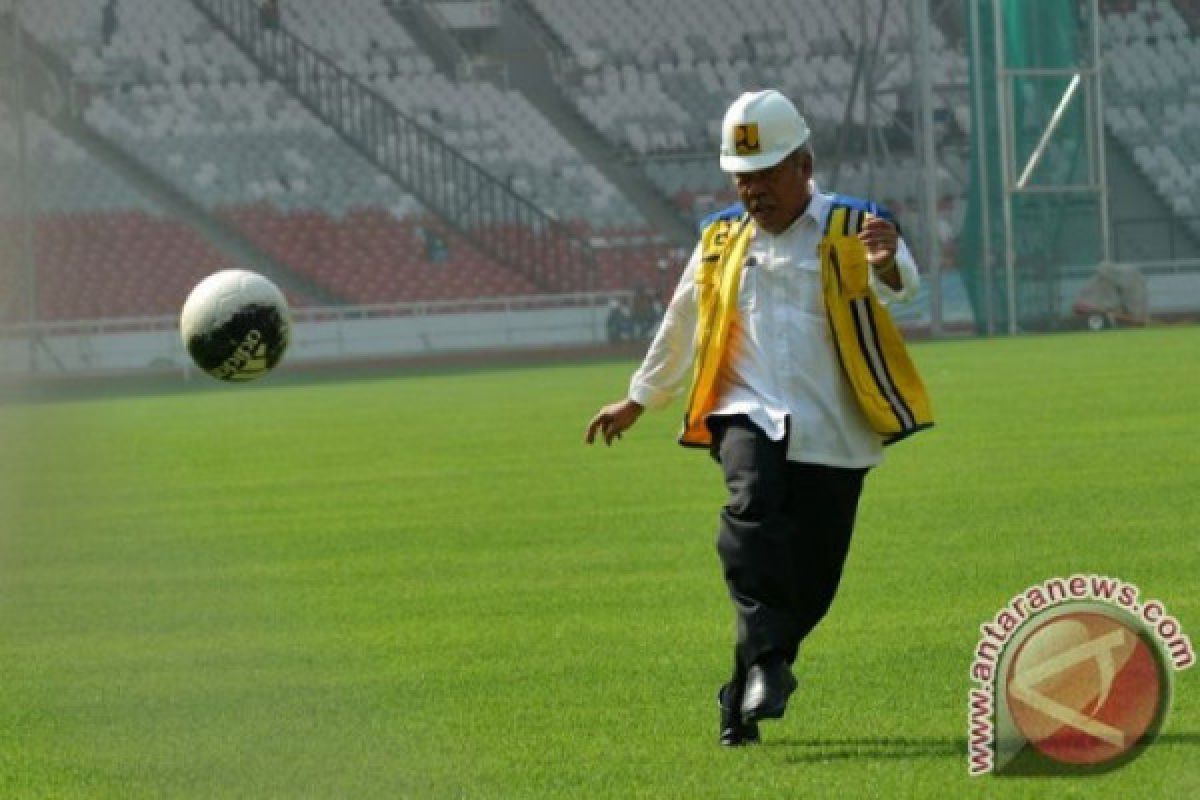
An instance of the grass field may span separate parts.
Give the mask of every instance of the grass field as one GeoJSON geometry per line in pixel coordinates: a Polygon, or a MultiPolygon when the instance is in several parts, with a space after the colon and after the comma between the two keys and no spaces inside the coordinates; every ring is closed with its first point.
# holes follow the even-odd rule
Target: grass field
{"type": "Polygon", "coordinates": [[[1200,328],[922,344],[914,349],[934,396],[939,427],[895,448],[868,480],[845,581],[834,610],[809,641],[797,669],[800,685],[787,719],[764,727],[764,746],[727,753],[716,746],[714,692],[727,673],[732,621],[713,546],[722,488],[708,457],[674,445],[679,409],[645,417],[618,447],[587,450],[580,440],[589,415],[623,391],[632,363],[463,372],[343,382],[293,382],[282,376],[251,386],[149,396],[50,402],[0,407],[7,515],[0,538],[0,797],[680,798],[787,797],[1200,797],[1200,669],[1179,674],[1164,739],[1124,770],[1086,779],[967,778],[964,751],[967,672],[979,629],[1015,592],[1046,577],[1084,570],[1120,576],[1162,600],[1200,644],[1200,328]]]}

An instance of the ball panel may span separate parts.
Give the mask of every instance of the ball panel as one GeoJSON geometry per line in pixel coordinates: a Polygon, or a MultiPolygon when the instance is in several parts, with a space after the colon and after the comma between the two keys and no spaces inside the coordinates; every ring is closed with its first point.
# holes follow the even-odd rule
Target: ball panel
{"type": "Polygon", "coordinates": [[[251,304],[242,307],[218,325],[202,333],[193,334],[187,341],[187,348],[197,365],[214,377],[224,380],[248,380],[259,377],[274,368],[283,356],[290,339],[290,327],[286,318],[277,307],[251,304]]]}

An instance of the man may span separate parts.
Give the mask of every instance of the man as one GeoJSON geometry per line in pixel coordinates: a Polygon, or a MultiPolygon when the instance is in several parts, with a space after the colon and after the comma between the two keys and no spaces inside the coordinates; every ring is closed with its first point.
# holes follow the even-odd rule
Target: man
{"type": "Polygon", "coordinates": [[[887,211],[864,201],[820,192],[812,181],[813,161],[807,124],[783,94],[769,90],[742,94],[729,108],[722,123],[721,168],[732,175],[741,203],[709,217],[659,329],[625,399],[603,407],[587,426],[586,440],[590,445],[599,433],[609,445],[633,425],[647,407],[662,408],[678,393],[694,361],[681,444],[706,447],[721,467],[730,499],[721,512],[717,546],[738,623],[732,679],[719,690],[720,744],[734,746],[759,741],[758,720],[781,717],[796,682],[791,670],[799,645],[828,610],[840,579],[865,473],[882,459],[882,446],[932,424],[928,400],[900,336],[877,297],[894,302],[911,297],[919,285],[916,266],[887,211]]]}
{"type": "Polygon", "coordinates": [[[624,300],[611,300],[610,309],[606,321],[607,336],[609,344],[619,344],[626,341],[632,337],[632,321],[624,300]]]}

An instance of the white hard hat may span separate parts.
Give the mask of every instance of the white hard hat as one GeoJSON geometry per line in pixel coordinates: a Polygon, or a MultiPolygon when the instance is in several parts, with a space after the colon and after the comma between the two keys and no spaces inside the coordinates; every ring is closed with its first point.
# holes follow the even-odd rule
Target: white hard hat
{"type": "Polygon", "coordinates": [[[723,119],[721,131],[720,166],[722,170],[732,173],[759,171],[774,166],[809,140],[810,130],[806,122],[791,102],[776,89],[743,93],[728,109],[723,119]]]}

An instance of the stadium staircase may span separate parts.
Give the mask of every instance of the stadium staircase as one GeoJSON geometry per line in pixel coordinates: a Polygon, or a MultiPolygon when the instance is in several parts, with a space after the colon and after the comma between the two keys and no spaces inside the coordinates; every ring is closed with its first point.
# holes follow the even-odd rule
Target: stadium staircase
{"type": "Polygon", "coordinates": [[[585,119],[554,77],[556,58],[565,54],[562,44],[534,12],[522,3],[498,4],[499,19],[495,35],[484,38],[475,54],[481,57],[472,67],[472,55],[459,46],[455,36],[425,4],[414,0],[384,0],[384,5],[399,23],[418,34],[415,40],[443,73],[453,78],[468,76],[477,80],[490,80],[501,88],[516,90],[592,165],[621,193],[646,220],[650,229],[674,245],[689,248],[694,244],[695,231],[688,217],[675,207],[671,198],[585,119]],[[479,70],[479,63],[498,66],[497,71],[479,70]]]}
{"type": "Polygon", "coordinates": [[[526,8],[504,2],[500,7],[500,27],[488,53],[506,64],[510,85],[519,91],[593,164],[628,198],[651,225],[678,246],[692,247],[696,233],[690,222],[676,210],[670,198],[655,186],[646,173],[627,161],[619,151],[586,121],[555,79],[553,65],[546,48],[550,42],[534,14],[526,8]]]}
{"type": "MultiPolygon", "coordinates": [[[[1110,132],[1106,134],[1106,167],[1110,187],[1120,187],[1120,191],[1109,191],[1110,214],[1113,230],[1113,256],[1116,261],[1137,263],[1200,258],[1200,243],[1185,219],[1180,219],[1156,189],[1152,181],[1138,167],[1127,145],[1110,132]]],[[[1156,267],[1142,269],[1147,275],[1162,271],[1156,267]]]]}
{"type": "MultiPolygon", "coordinates": [[[[305,297],[322,304],[339,304],[343,299],[319,284],[292,270],[259,247],[234,226],[216,215],[208,213],[204,208],[157,173],[99,133],[87,122],[83,113],[85,91],[77,82],[70,67],[55,53],[22,28],[23,61],[31,108],[60,132],[105,165],[158,207],[186,223],[233,263],[268,275],[290,294],[305,297]]],[[[12,75],[14,52],[9,47],[0,50],[0,73],[12,75]]],[[[0,13],[0,30],[13,30],[12,16],[0,13]]]]}
{"type": "Polygon", "coordinates": [[[345,143],[411,193],[432,213],[494,260],[528,279],[543,292],[577,291],[593,287],[597,263],[590,244],[442,140],[433,129],[420,124],[300,38],[280,27],[268,28],[261,25],[256,5],[248,0],[191,0],[192,5],[229,39],[268,76],[288,90],[308,111],[331,127],[345,143]]]}
{"type": "Polygon", "coordinates": [[[469,68],[464,53],[452,36],[438,22],[425,3],[412,0],[384,0],[383,5],[386,9],[403,27],[412,32],[414,41],[431,60],[439,71],[451,78],[461,77],[469,68]]]}
{"type": "Polygon", "coordinates": [[[1189,11],[1200,6],[1193,2],[1107,0],[1101,4],[1104,14],[1099,25],[1107,63],[1104,87],[1110,185],[1122,187],[1120,192],[1109,193],[1118,259],[1139,262],[1197,258],[1200,223],[1200,193],[1197,189],[1196,134],[1200,121],[1197,103],[1196,75],[1200,74],[1200,44],[1189,24],[1189,11]]]}

